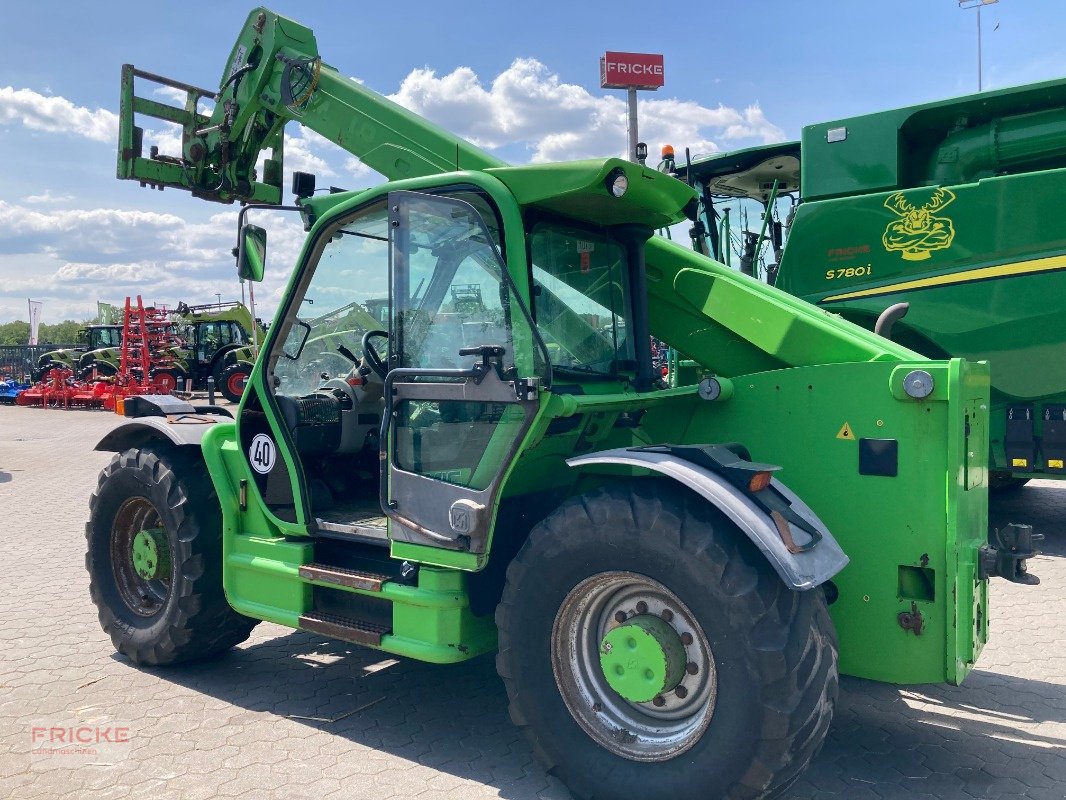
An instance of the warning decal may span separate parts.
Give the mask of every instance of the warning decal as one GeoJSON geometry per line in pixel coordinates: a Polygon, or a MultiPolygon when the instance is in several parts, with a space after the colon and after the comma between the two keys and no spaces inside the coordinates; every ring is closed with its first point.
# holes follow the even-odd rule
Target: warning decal
{"type": "Polygon", "coordinates": [[[849,423],[846,421],[836,436],[838,439],[854,441],[856,437],[849,423]]]}

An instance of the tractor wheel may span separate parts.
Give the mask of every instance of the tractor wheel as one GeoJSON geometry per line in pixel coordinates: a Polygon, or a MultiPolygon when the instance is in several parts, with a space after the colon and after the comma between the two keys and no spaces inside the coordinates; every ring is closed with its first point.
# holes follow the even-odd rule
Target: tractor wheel
{"type": "Polygon", "coordinates": [[[161,369],[154,372],[151,379],[153,385],[160,390],[170,393],[176,391],[179,383],[179,379],[185,378],[184,374],[176,370],[170,369],[161,369]]]}
{"type": "Polygon", "coordinates": [[[103,378],[110,377],[115,375],[117,371],[109,362],[95,362],[77,370],[77,379],[83,381],[88,381],[92,379],[95,373],[96,377],[103,378]]]}
{"type": "Polygon", "coordinates": [[[989,472],[989,491],[996,494],[1005,494],[1021,488],[1027,484],[1030,479],[1026,478],[1015,477],[1009,473],[1001,472],[989,472]]]}
{"type": "Polygon", "coordinates": [[[222,581],[222,522],[218,500],[201,460],[174,450],[131,449],[115,456],[103,471],[90,502],[90,518],[86,528],[87,547],[86,564],[90,577],[90,594],[104,631],[109,634],[117,650],[138,664],[161,665],[214,656],[245,640],[258,621],[240,615],[227,604],[222,581]]]}
{"type": "Polygon", "coordinates": [[[689,490],[654,478],[608,486],[568,501],[537,526],[508,570],[506,586],[496,614],[499,633],[497,668],[507,688],[512,721],[525,730],[539,759],[581,799],[694,797],[755,798],[777,793],[792,783],[820,749],[832,717],[838,685],[836,636],[822,591],[794,592],[784,585],[753,544],[723,515],[689,490]]]}
{"type": "Polygon", "coordinates": [[[216,386],[224,398],[233,403],[237,403],[241,400],[251,369],[248,364],[241,362],[236,362],[222,369],[216,377],[216,386]]]}

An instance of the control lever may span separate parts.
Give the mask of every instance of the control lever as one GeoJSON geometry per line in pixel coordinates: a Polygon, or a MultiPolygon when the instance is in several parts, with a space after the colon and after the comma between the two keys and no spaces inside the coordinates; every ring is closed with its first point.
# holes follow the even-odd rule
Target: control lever
{"type": "Polygon", "coordinates": [[[361,359],[354,354],[351,350],[341,343],[335,349],[343,356],[357,365],[361,362],[361,359]]]}

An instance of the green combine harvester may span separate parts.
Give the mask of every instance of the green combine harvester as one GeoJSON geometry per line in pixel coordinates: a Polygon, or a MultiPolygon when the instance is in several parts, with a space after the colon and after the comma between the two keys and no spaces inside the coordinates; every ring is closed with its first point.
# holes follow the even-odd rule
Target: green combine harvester
{"type": "Polygon", "coordinates": [[[1008,547],[987,547],[988,365],[960,359],[932,360],[652,234],[697,215],[697,194],[674,178],[616,158],[514,168],[388,101],[323,62],[311,30],[262,8],[252,11],[225,65],[217,93],[123,67],[118,176],[223,202],[241,201],[238,274],[261,281],[268,258],[267,232],[245,216],[281,203],[282,129],[294,120],[346,148],[390,181],[371,190],[314,194],[311,176],[294,175],[295,210],[310,231],[233,417],[166,397],[126,398],[125,421],[97,446],[115,453],[90,501],[87,566],[101,623],[120,652],[139,665],[163,665],[214,656],[244,640],[260,619],[427,662],[454,663],[495,652],[515,724],[526,730],[543,765],[581,798],[763,797],[792,784],[821,746],[831,720],[840,673],[896,683],[961,682],[988,640],[988,577],[1030,582],[1031,528],[1016,524],[1001,532],[1008,547]],[[696,359],[711,374],[697,385],[667,389],[651,369],[651,334],[696,359]],[[145,153],[139,117],[168,119],[184,127],[181,154],[145,153]],[[154,83],[187,93],[180,108],[152,100],[154,83]],[[199,112],[200,99],[218,95],[211,114],[199,112]]]}
{"type": "Polygon", "coordinates": [[[1052,478],[1066,475],[1066,320],[1052,301],[1066,294],[1066,224],[1047,212],[1056,202],[1066,160],[1066,80],[1055,80],[807,126],[801,140],[701,158],[677,166],[680,178],[691,178],[703,201],[708,253],[721,260],[730,258],[730,222],[724,210],[741,197],[769,209],[758,229],[739,233],[739,268],[749,274],[761,272],[774,285],[871,330],[877,327],[908,348],[934,359],[988,360],[991,368],[990,483],[993,489],[1016,487],[1035,477],[1052,478]]]}

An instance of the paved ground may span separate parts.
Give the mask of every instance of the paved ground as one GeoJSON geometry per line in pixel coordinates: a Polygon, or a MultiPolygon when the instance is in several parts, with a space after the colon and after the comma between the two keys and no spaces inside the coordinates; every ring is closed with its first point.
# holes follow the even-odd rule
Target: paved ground
{"type": "MultiPolygon", "coordinates": [[[[0,576],[0,798],[209,798],[219,797],[356,798],[567,798],[564,788],[544,776],[507,718],[504,694],[489,657],[448,669],[386,659],[377,654],[263,623],[243,646],[212,664],[143,671],[114,656],[87,596],[82,535],[87,498],[108,455],[90,452],[92,444],[117,420],[113,415],[0,407],[0,506],[6,539],[0,576]],[[33,726],[129,726],[129,743],[111,744],[105,764],[84,764],[76,754],[30,762],[33,726]]],[[[994,583],[991,643],[965,686],[900,688],[845,678],[836,718],[824,751],[788,796],[792,798],[1066,798],[1066,485],[1042,482],[1021,490],[994,510],[998,519],[1030,519],[1048,536],[1047,554],[1031,566],[1045,581],[1035,590],[994,583]]]]}

